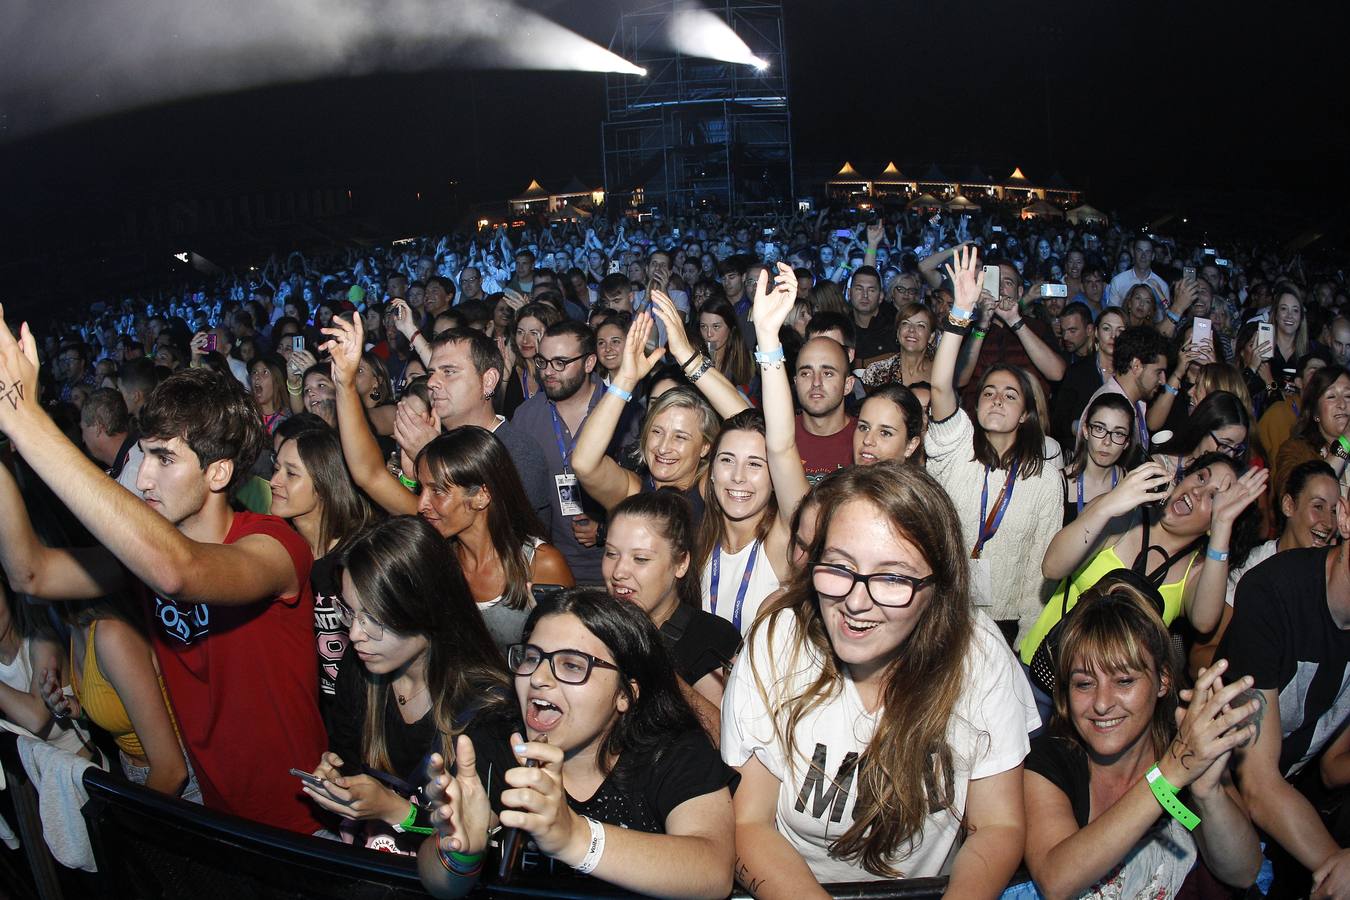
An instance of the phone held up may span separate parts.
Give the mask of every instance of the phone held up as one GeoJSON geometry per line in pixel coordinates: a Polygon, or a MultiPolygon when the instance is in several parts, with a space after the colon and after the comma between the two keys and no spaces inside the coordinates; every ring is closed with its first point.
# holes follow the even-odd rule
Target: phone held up
{"type": "Polygon", "coordinates": [[[1274,345],[1274,327],[1272,323],[1266,322],[1258,323],[1257,337],[1258,345],[1264,348],[1261,357],[1262,359],[1267,360],[1273,359],[1274,345]]]}
{"type": "Polygon", "coordinates": [[[999,265],[983,265],[982,284],[983,290],[991,294],[991,295],[997,303],[1000,296],[1000,285],[1001,277],[999,265]]]}

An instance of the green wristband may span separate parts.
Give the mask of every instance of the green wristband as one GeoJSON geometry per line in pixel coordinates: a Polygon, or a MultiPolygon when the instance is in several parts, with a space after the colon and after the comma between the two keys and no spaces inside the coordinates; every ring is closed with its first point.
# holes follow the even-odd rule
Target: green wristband
{"type": "Polygon", "coordinates": [[[1153,794],[1163,809],[1189,831],[1193,831],[1200,822],[1200,818],[1177,797],[1178,789],[1168,782],[1156,764],[1146,774],[1146,778],[1153,794]]]}
{"type": "Polygon", "coordinates": [[[410,491],[417,492],[420,488],[420,484],[417,480],[411,479],[400,473],[398,479],[402,485],[410,491]]]}

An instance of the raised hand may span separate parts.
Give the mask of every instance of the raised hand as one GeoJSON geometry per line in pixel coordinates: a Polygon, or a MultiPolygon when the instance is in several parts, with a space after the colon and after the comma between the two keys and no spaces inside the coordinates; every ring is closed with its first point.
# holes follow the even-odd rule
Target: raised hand
{"type": "Polygon", "coordinates": [[[755,289],[752,307],[752,315],[760,349],[771,349],[778,344],[778,332],[795,306],[798,290],[797,280],[791,266],[779,261],[772,286],[769,282],[769,272],[767,268],[761,271],[755,289]]]}
{"type": "Polygon", "coordinates": [[[466,735],[460,735],[456,742],[456,776],[449,776],[441,754],[433,754],[430,761],[428,784],[424,793],[433,805],[431,819],[438,831],[438,844],[442,851],[472,855],[485,851],[492,816],[488,795],[477,773],[475,752],[471,739],[466,735]]]}
{"type": "Polygon", "coordinates": [[[651,289],[652,310],[665,327],[669,352],[678,361],[688,360],[695,352],[688,338],[683,320],[676,305],[662,289],[651,289]]]}
{"type": "Polygon", "coordinates": [[[392,313],[397,331],[405,337],[410,339],[418,329],[411,310],[405,299],[396,298],[390,301],[389,310],[392,313]]]}
{"type": "Polygon", "coordinates": [[[960,246],[952,256],[952,261],[943,266],[954,286],[954,298],[953,309],[968,313],[973,312],[980,301],[982,288],[981,280],[982,270],[979,264],[979,253],[973,246],[960,246]]]}
{"type": "Polygon", "coordinates": [[[615,378],[615,382],[622,382],[621,386],[629,390],[650,373],[665,355],[666,348],[660,345],[650,353],[646,353],[646,344],[655,326],[651,312],[644,312],[635,317],[627,335],[619,369],[615,378]]]}
{"type": "Polygon", "coordinates": [[[352,317],[351,321],[335,316],[329,328],[321,329],[321,333],[331,338],[318,348],[330,354],[333,381],[340,388],[355,388],[355,379],[360,365],[364,343],[364,328],[360,315],[352,317]]]}
{"type": "Polygon", "coordinates": [[[867,225],[866,230],[867,245],[871,248],[876,249],[885,237],[885,224],[879,219],[867,225]]]}
{"type": "Polygon", "coordinates": [[[1228,489],[1214,495],[1211,506],[1211,523],[1231,526],[1239,515],[1263,494],[1269,478],[1269,470],[1265,468],[1252,468],[1234,481],[1228,489]]]}
{"type": "Polygon", "coordinates": [[[38,410],[37,380],[39,360],[36,342],[26,322],[21,325],[18,339],[11,333],[5,320],[3,306],[0,306],[0,430],[12,436],[16,430],[22,427],[28,415],[38,410]]]}
{"type": "Polygon", "coordinates": [[[415,459],[422,448],[441,433],[441,422],[433,413],[415,413],[405,404],[400,403],[395,410],[394,438],[401,450],[409,457],[415,459]]]}

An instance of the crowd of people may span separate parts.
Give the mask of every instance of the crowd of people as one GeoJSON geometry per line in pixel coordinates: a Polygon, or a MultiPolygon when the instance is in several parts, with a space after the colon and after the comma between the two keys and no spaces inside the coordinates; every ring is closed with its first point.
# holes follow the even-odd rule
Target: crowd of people
{"type": "Polygon", "coordinates": [[[0,717],[161,793],[280,828],[412,857],[433,895],[463,896],[492,868],[670,897],[825,896],[831,883],[946,875],[952,896],[999,896],[1022,866],[1044,897],[1350,896],[1350,828],[1340,806],[1350,777],[1350,302],[1342,273],[1253,242],[1220,247],[1121,227],[981,215],[840,211],[753,222],[707,216],[496,229],[271,260],[166,293],[95,301],[36,330],[0,315],[0,565],[0,717]]]}

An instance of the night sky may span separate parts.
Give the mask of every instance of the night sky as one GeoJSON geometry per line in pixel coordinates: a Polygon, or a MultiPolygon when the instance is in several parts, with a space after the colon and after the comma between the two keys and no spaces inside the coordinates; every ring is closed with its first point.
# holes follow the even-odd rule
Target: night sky
{"type": "MultiPolygon", "coordinates": [[[[866,173],[893,158],[909,169],[940,161],[961,168],[977,163],[999,177],[1018,164],[1034,178],[1058,169],[1107,209],[1183,196],[1281,205],[1329,222],[1338,215],[1350,142],[1344,33],[1311,7],[1127,2],[922,3],[884,0],[791,0],[786,5],[792,109],[799,172],[827,174],[848,158],[866,173]]],[[[459,180],[464,200],[510,196],[534,176],[556,185],[573,175],[599,177],[604,77],[592,74],[440,70],[414,74],[370,75],[191,99],[76,124],[0,144],[0,185],[10,246],[20,246],[25,280],[52,254],[67,260],[81,248],[62,245],[65,228],[116,232],[125,205],[214,184],[274,186],[297,178],[343,179],[405,193],[459,180]]],[[[622,4],[616,0],[573,0],[525,4],[606,45],[622,4]]],[[[0,277],[15,273],[13,258],[0,264],[0,277]]]]}

